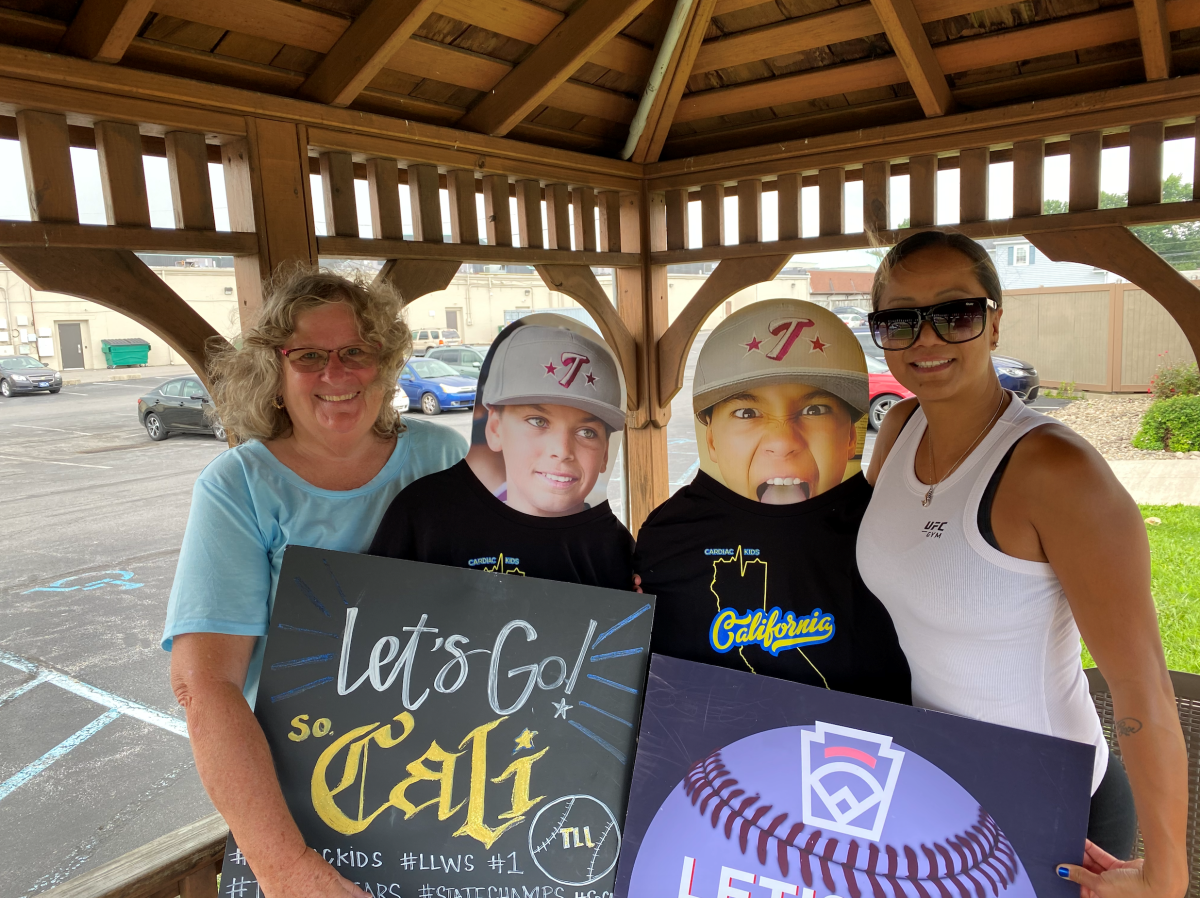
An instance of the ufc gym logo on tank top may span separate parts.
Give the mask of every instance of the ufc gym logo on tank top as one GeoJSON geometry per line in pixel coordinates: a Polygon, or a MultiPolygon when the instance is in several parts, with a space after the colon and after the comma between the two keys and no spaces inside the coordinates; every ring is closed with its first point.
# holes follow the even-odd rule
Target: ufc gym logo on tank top
{"type": "Polygon", "coordinates": [[[941,539],[945,527],[950,521],[930,521],[925,524],[923,531],[925,538],[932,538],[941,539]]]}

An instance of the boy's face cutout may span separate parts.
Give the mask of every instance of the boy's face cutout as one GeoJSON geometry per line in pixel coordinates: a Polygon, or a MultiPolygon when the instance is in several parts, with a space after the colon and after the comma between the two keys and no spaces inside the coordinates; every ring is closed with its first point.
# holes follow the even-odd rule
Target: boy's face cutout
{"type": "Polygon", "coordinates": [[[507,481],[507,505],[519,511],[536,516],[559,516],[577,513],[585,509],[585,500],[608,465],[609,430],[601,420],[591,413],[566,405],[537,404],[490,407],[486,429],[488,447],[493,452],[502,453],[507,481]]]}
{"type": "Polygon", "coordinates": [[[798,382],[755,386],[720,401],[709,410],[705,437],[708,459],[715,464],[725,485],[744,497],[768,504],[789,504],[815,497],[845,480],[849,464],[856,459],[859,436],[850,407],[840,398],[815,386],[798,382]]]}

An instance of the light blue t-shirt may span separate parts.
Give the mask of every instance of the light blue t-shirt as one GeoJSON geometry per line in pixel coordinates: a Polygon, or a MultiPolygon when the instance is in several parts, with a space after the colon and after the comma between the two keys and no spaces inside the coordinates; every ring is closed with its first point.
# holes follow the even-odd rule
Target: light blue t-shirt
{"type": "MultiPolygon", "coordinates": [[[[411,482],[454,465],[466,455],[466,439],[448,427],[418,420],[408,420],[387,463],[370,482],[356,489],[341,491],[322,490],[308,483],[280,461],[261,443],[254,440],[223,452],[202,471],[197,480],[168,607],[162,646],[170,652],[173,638],[181,633],[204,632],[262,637],[266,636],[285,547],[290,544],[359,553],[367,551],[381,518],[395,496],[411,482]]],[[[252,705],[257,691],[265,641],[257,639],[243,692],[252,705]]]]}

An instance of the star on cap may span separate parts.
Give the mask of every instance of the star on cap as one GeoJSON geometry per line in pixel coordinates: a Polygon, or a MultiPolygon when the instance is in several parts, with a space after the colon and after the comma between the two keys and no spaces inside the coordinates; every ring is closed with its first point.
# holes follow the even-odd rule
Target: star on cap
{"type": "Polygon", "coordinates": [[[553,360],[549,361],[551,362],[544,366],[546,374],[551,376],[555,375],[558,367],[554,365],[553,360]]]}
{"type": "Polygon", "coordinates": [[[596,376],[589,371],[585,376],[586,380],[586,384],[595,387],[597,380],[596,376]]]}
{"type": "Polygon", "coordinates": [[[761,348],[762,341],[758,339],[756,335],[752,337],[751,341],[744,345],[747,347],[747,353],[754,351],[761,351],[760,346],[761,348]]]}
{"type": "Polygon", "coordinates": [[[812,351],[819,351],[823,353],[828,344],[822,342],[818,334],[815,339],[809,341],[812,345],[812,351]]]}

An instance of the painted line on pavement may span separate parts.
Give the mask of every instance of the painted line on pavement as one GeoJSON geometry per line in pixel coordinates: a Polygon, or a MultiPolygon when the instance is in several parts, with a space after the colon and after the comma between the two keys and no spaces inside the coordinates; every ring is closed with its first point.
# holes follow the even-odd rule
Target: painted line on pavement
{"type": "Polygon", "coordinates": [[[0,801],[79,745],[86,741],[106,726],[121,716],[121,711],[111,708],[102,715],[63,741],[39,758],[0,784],[0,801]]]}
{"type": "Polygon", "coordinates": [[[87,432],[82,432],[57,428],[31,425],[14,424],[10,426],[29,429],[33,429],[75,434],[78,435],[94,435],[87,432]]]}
{"type": "Polygon", "coordinates": [[[39,673],[34,678],[23,683],[7,691],[0,695],[0,707],[32,689],[47,680],[45,673],[39,673]]]}
{"type": "Polygon", "coordinates": [[[33,458],[5,455],[0,455],[1,458],[17,461],[21,461],[33,463],[54,464],[64,466],[71,466],[102,469],[111,469],[111,466],[95,465],[63,462],[40,458],[33,458]]]}
{"type": "Polygon", "coordinates": [[[0,650],[0,663],[37,676],[45,675],[43,680],[79,696],[128,716],[184,737],[188,736],[186,722],[156,709],[130,699],[126,699],[85,683],[74,678],[6,651],[0,650]]]}

